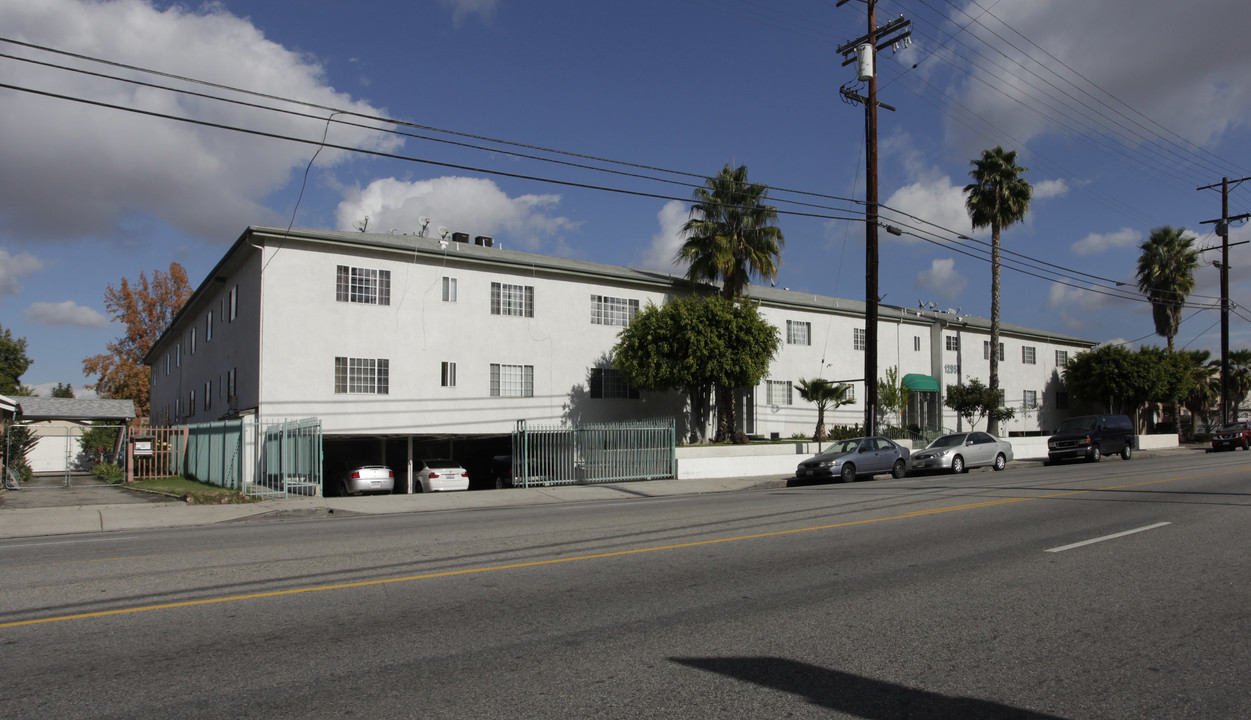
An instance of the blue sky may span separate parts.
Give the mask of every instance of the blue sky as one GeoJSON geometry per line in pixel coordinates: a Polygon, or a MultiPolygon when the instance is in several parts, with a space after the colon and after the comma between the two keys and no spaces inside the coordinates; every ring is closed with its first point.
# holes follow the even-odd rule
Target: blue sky
{"type": "MultiPolygon", "coordinates": [[[[0,57],[0,92],[0,325],[27,340],[33,364],[21,380],[46,394],[58,381],[83,387],[82,361],[123,333],[104,308],[105,289],[179,262],[197,285],[247,224],[349,229],[369,216],[369,230],[415,232],[422,215],[455,231],[493,235],[504,247],[668,271],[693,183],[729,164],[747,164],[751,180],[768,184],[787,240],[777,283],[782,287],[856,299],[864,297],[864,231],[855,200],[864,198],[864,111],[841,100],[839,89],[856,78],[835,50],[867,30],[863,1],[649,0],[621,3],[554,0],[226,1],[197,5],[135,0],[0,0],[0,53],[313,114],[312,120],[0,57]],[[271,139],[27,93],[28,89],[248,129],[401,156],[381,157],[271,139]],[[324,121],[329,112],[238,94],[236,88],[414,124],[404,136],[324,121]],[[58,54],[50,49],[219,84],[213,88],[58,54]]],[[[1239,0],[1145,4],[1132,0],[904,0],[877,4],[879,24],[904,14],[912,23],[912,46],[879,55],[880,100],[897,110],[880,112],[880,196],[884,218],[929,239],[882,234],[880,287],[885,303],[913,307],[920,301],[985,317],[991,308],[984,233],[970,230],[961,192],[973,157],[998,144],[1018,152],[1036,197],[1025,223],[1005,231],[1002,242],[1027,273],[1004,269],[1003,321],[1099,341],[1158,345],[1147,304],[1132,294],[1137,245],[1161,224],[1187,227],[1203,248],[1218,244],[1207,221],[1221,216],[1220,192],[1197,187],[1251,175],[1251,55],[1244,50],[1251,5],[1239,0]]],[[[1217,253],[1207,252],[1176,344],[1219,350],[1217,253]]],[[[1251,345],[1251,259],[1247,246],[1231,249],[1232,347],[1251,345]]],[[[1230,192],[1230,214],[1251,212],[1251,182],[1230,192]]],[[[1251,240],[1251,227],[1234,225],[1230,241],[1251,240]]]]}

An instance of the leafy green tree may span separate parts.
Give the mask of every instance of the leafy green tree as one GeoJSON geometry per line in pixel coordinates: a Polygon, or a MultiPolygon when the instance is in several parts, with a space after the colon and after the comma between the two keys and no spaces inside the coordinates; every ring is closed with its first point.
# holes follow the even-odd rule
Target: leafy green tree
{"type": "Polygon", "coordinates": [[[105,305],[115,319],[126,327],[125,335],[108,343],[106,353],[83,359],[84,375],[100,377],[98,381],[87,389],[95,389],[100,398],[133,400],[138,417],[149,416],[150,390],[148,368],[143,365],[143,358],[191,295],[192,289],[184,269],[177,262],[171,262],[167,274],[155,269],[151,283],[141,271],[138,282],[133,286],[123,277],[119,288],[108,286],[105,295],[105,305]]]}
{"type": "Polygon", "coordinates": [[[902,425],[902,415],[908,404],[910,392],[903,384],[899,376],[898,367],[892,366],[884,372],[884,378],[878,380],[878,404],[882,411],[895,414],[897,425],[902,425]]]}
{"type": "Polygon", "coordinates": [[[973,379],[966,385],[947,385],[944,404],[968,422],[971,430],[984,417],[989,417],[998,422],[1010,420],[1015,414],[1015,409],[1003,407],[1003,395],[1001,391],[993,390],[978,379],[973,379]]]}
{"type": "Polygon", "coordinates": [[[20,378],[33,362],[27,354],[27,340],[23,338],[14,338],[9,329],[0,327],[0,395],[16,395],[20,385],[20,378]]]}
{"type": "Polygon", "coordinates": [[[813,440],[817,442],[822,442],[827,439],[825,423],[825,414],[827,409],[831,408],[835,409],[849,402],[848,393],[853,386],[845,383],[835,384],[829,380],[822,378],[805,379],[800,378],[795,386],[798,393],[803,400],[816,404],[818,412],[818,418],[816,427],[814,431],[813,440]]]}
{"type": "Polygon", "coordinates": [[[1230,391],[1229,403],[1230,407],[1230,422],[1234,421],[1239,417],[1240,407],[1251,390],[1251,350],[1242,349],[1230,351],[1228,355],[1229,359],[1230,375],[1229,385],[1230,391]]]}
{"type": "Polygon", "coordinates": [[[1077,354],[1066,366],[1063,379],[1071,395],[1077,400],[1105,408],[1110,412],[1129,414],[1137,419],[1144,404],[1169,402],[1172,398],[1187,397],[1194,390],[1194,378],[1187,355],[1151,346],[1133,352],[1119,345],[1108,345],[1077,354]]]}
{"type": "Polygon", "coordinates": [[[51,397],[56,398],[67,398],[71,399],[75,397],[72,386],[72,384],[68,385],[58,383],[56,387],[52,390],[51,397]]]}
{"type": "Polygon", "coordinates": [[[768,187],[763,184],[748,182],[746,165],[733,168],[727,164],[718,175],[707,179],[704,186],[696,189],[689,219],[682,228],[684,242],[675,255],[677,260],[688,264],[687,277],[695,282],[722,282],[722,297],[732,300],[740,300],[752,275],[769,281],[776,278],[784,241],[783,233],[774,223],[777,219],[777,209],[765,203],[768,187]]]}
{"type": "Polygon", "coordinates": [[[1174,338],[1179,330],[1181,314],[1186,298],[1195,288],[1194,272],[1199,262],[1199,252],[1193,245],[1193,238],[1187,235],[1185,229],[1163,226],[1152,230],[1150,237],[1140,245],[1140,255],[1137,262],[1137,286],[1150,302],[1156,333],[1165,338],[1170,351],[1174,350],[1174,338]]]}
{"type": "Polygon", "coordinates": [[[1219,401],[1220,393],[1219,360],[1211,360],[1209,350],[1191,350],[1181,352],[1188,364],[1192,383],[1191,392],[1182,398],[1183,405],[1191,412],[1191,436],[1197,433],[1198,417],[1203,416],[1205,424],[1210,423],[1212,408],[1219,401]]]}
{"type": "Polygon", "coordinates": [[[19,425],[7,420],[0,424],[0,464],[6,472],[10,470],[15,471],[21,480],[29,480],[33,474],[26,456],[38,442],[38,438],[34,435],[29,426],[19,425]]]}
{"type": "MultiPolygon", "coordinates": [[[[760,317],[756,304],[736,303],[720,297],[692,296],[673,300],[662,306],[647,305],[618,336],[618,341],[612,352],[612,363],[631,385],[643,390],[661,391],[678,390],[687,393],[692,411],[691,442],[703,442],[711,387],[720,395],[727,395],[735,388],[754,385],[764,377],[780,344],[779,330],[760,317]]],[[[718,414],[717,442],[731,439],[733,418],[718,414]]]]}
{"type": "MultiPolygon", "coordinates": [[[[1023,220],[1030,207],[1032,188],[1029,182],[1020,176],[1028,170],[1016,164],[1016,151],[1005,151],[1000,145],[992,149],[983,151],[980,159],[971,160],[973,168],[969,173],[974,181],[965,187],[966,207],[974,229],[990,227],[992,248],[991,264],[992,268],[991,329],[990,348],[998,348],[1000,340],[1000,233],[1002,229],[1023,220]]],[[[998,352],[990,352],[989,389],[995,392],[999,391],[998,352]]],[[[998,419],[992,414],[988,432],[998,435],[998,419]]]]}

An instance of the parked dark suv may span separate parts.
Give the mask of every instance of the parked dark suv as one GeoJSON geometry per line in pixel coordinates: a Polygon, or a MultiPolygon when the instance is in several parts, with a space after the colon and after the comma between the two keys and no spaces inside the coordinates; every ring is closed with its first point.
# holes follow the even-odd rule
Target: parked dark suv
{"type": "Polygon", "coordinates": [[[1119,454],[1124,461],[1132,457],[1134,437],[1132,421],[1126,415],[1090,415],[1069,418],[1061,422],[1055,433],[1048,439],[1048,456],[1051,464],[1070,459],[1084,459],[1091,462],[1098,462],[1104,454],[1119,454]]]}
{"type": "Polygon", "coordinates": [[[1251,426],[1246,422],[1237,422],[1226,425],[1212,435],[1212,448],[1217,451],[1224,450],[1233,450],[1240,448],[1246,451],[1251,445],[1251,426]]]}

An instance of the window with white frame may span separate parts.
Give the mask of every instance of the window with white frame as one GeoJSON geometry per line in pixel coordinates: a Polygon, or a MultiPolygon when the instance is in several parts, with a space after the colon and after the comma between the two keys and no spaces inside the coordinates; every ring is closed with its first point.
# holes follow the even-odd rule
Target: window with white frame
{"type": "Polygon", "coordinates": [[[445,361],[441,363],[441,387],[456,387],[456,363],[445,361]]]}
{"type": "Polygon", "coordinates": [[[213,332],[213,324],[214,314],[213,310],[208,310],[206,317],[206,329],[205,338],[206,342],[210,342],[212,340],[213,332]]]}
{"type": "Polygon", "coordinates": [[[766,403],[769,405],[792,405],[792,384],[788,381],[782,381],[768,380],[766,390],[766,403]]]}
{"type": "Polygon", "coordinates": [[[1025,364],[1032,365],[1036,364],[1036,348],[1033,346],[1022,346],[1022,363],[1025,364]]]}
{"type": "Polygon", "coordinates": [[[238,309],[238,284],[232,287],[229,293],[228,304],[228,322],[233,322],[237,319],[238,309]]]}
{"type": "Polygon", "coordinates": [[[335,368],[334,390],[335,394],[373,394],[384,395],[389,393],[389,360],[384,358],[353,358],[340,356],[335,358],[334,370],[335,368]]]}
{"type": "Polygon", "coordinates": [[[866,349],[866,333],[865,329],[859,328],[853,328],[853,350],[858,350],[862,351],[866,349]]]}
{"type": "Polygon", "coordinates": [[[1055,363],[1057,367],[1066,367],[1068,363],[1068,351],[1064,350],[1055,350],[1055,363]]]}
{"type": "Polygon", "coordinates": [[[945,338],[945,348],[949,351],[959,351],[959,338],[954,335],[947,335],[945,338]]]}
{"type": "Polygon", "coordinates": [[[796,345],[811,345],[811,323],[806,321],[799,321],[787,320],[787,344],[796,345]]]}
{"type": "Polygon", "coordinates": [[[534,287],[493,282],[491,282],[491,314],[519,317],[534,317],[534,287]]]}
{"type": "MultiPolygon", "coordinates": [[[[990,341],[983,341],[984,359],[986,360],[990,360],[990,341]]],[[[999,350],[998,359],[1002,362],[1005,358],[1005,345],[1001,341],[999,344],[999,350]]]]}
{"type": "Polygon", "coordinates": [[[490,364],[490,397],[533,397],[533,379],[534,369],[532,365],[522,365],[490,364]]]}
{"type": "Polygon", "coordinates": [[[592,368],[590,380],[590,397],[594,399],[639,399],[639,391],[630,385],[622,374],[616,368],[592,368]]]}
{"type": "Polygon", "coordinates": [[[391,276],[390,271],[367,268],[362,268],[339,265],[337,269],[336,284],[336,301],[380,305],[389,305],[391,276]]]}
{"type": "Polygon", "coordinates": [[[628,327],[640,310],[640,300],[604,296],[591,294],[591,324],[628,327]]]}
{"type": "Polygon", "coordinates": [[[442,301],[447,302],[457,302],[457,278],[445,276],[442,279],[442,301]]]}
{"type": "Polygon", "coordinates": [[[1032,409],[1037,407],[1037,391],[1031,390],[1023,390],[1023,407],[1026,409],[1032,409]]]}

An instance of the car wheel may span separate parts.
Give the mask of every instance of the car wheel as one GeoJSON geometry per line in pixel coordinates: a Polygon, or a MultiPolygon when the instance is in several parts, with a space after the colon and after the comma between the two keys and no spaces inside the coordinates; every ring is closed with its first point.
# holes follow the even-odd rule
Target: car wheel
{"type": "Polygon", "coordinates": [[[346,480],[342,480],[339,482],[338,493],[340,497],[346,497],[350,495],[347,484],[346,480]]]}
{"type": "Polygon", "coordinates": [[[892,469],[892,477],[898,480],[906,476],[906,463],[901,459],[896,461],[892,469]]]}
{"type": "Polygon", "coordinates": [[[1102,455],[1099,446],[1096,445],[1092,447],[1089,457],[1089,462],[1100,462],[1102,455]]]}
{"type": "Polygon", "coordinates": [[[1251,445],[1245,437],[1242,441],[1241,446],[1244,451],[1246,451],[1249,449],[1249,445],[1251,445]]]}
{"type": "Polygon", "coordinates": [[[966,471],[965,464],[962,456],[957,455],[952,460],[951,468],[953,474],[960,474],[966,471]]]}
{"type": "Polygon", "coordinates": [[[993,471],[1001,471],[1005,469],[1006,465],[1006,458],[1003,453],[999,453],[996,457],[993,464],[993,471]]]}
{"type": "Polygon", "coordinates": [[[1133,450],[1130,444],[1126,443],[1122,450],[1120,454],[1121,460],[1129,460],[1132,458],[1133,450]]]}
{"type": "Polygon", "coordinates": [[[840,477],[843,483],[850,483],[854,482],[856,477],[855,467],[852,463],[844,464],[840,472],[840,477]]]}
{"type": "Polygon", "coordinates": [[[493,485],[494,489],[503,489],[504,485],[503,478],[499,476],[495,476],[493,485]]]}

